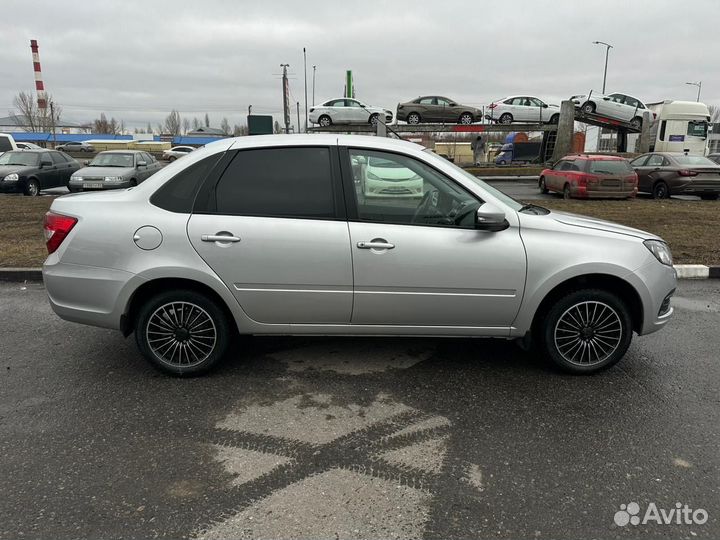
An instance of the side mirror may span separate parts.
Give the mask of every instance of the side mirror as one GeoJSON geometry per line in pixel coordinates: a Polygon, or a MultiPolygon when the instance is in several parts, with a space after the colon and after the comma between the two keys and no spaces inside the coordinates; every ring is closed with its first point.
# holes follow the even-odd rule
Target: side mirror
{"type": "Polygon", "coordinates": [[[604,97],[603,100],[608,101],[610,101],[610,97],[604,97]]]}
{"type": "Polygon", "coordinates": [[[40,164],[40,168],[48,167],[52,166],[52,162],[47,160],[41,160],[40,164]]]}
{"type": "Polygon", "coordinates": [[[543,108],[547,108],[550,106],[547,104],[543,104],[542,106],[543,108]]]}
{"type": "Polygon", "coordinates": [[[505,217],[505,213],[498,207],[490,203],[484,203],[477,210],[475,218],[475,229],[493,232],[502,231],[510,226],[505,217]]]}
{"type": "Polygon", "coordinates": [[[90,160],[84,160],[83,163],[85,166],[89,166],[90,162],[90,160]]]}
{"type": "Polygon", "coordinates": [[[454,107],[458,106],[458,104],[453,102],[452,101],[449,105],[450,107],[454,107]]]}
{"type": "Polygon", "coordinates": [[[142,167],[147,166],[147,162],[145,161],[138,161],[137,165],[138,167],[142,167]]]}

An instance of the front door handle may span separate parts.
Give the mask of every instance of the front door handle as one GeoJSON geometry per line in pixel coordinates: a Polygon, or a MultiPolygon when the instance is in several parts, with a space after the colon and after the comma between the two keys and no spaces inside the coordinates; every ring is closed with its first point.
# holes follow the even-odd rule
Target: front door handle
{"type": "Polygon", "coordinates": [[[238,237],[234,236],[230,234],[222,234],[208,235],[206,234],[201,236],[201,240],[204,242],[230,242],[232,243],[239,242],[242,240],[238,237]]]}
{"type": "Polygon", "coordinates": [[[383,240],[375,240],[371,241],[361,241],[356,244],[359,249],[392,249],[396,246],[394,244],[387,242],[383,240]]]}

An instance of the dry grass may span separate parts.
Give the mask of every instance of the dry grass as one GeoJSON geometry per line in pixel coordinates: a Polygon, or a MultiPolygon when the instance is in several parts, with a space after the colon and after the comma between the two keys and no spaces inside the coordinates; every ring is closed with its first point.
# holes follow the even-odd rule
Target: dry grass
{"type": "Polygon", "coordinates": [[[675,264],[697,263],[711,265],[720,265],[720,201],[697,201],[640,199],[621,201],[610,201],[596,200],[581,201],[573,200],[568,201],[558,200],[529,201],[554,210],[570,212],[607,220],[648,231],[661,237],[670,245],[675,264]]]}
{"type": "Polygon", "coordinates": [[[47,256],[42,226],[44,214],[49,208],[54,198],[49,196],[29,197],[10,195],[0,195],[0,267],[40,267],[47,256]]]}
{"type": "MultiPolygon", "coordinates": [[[[676,263],[697,263],[720,266],[720,201],[660,201],[639,199],[626,201],[566,201],[559,199],[533,202],[552,209],[576,213],[617,222],[629,226],[643,229],[663,237],[671,246],[676,263]]],[[[18,196],[0,195],[0,267],[39,267],[47,256],[42,230],[42,218],[55,197],[46,196],[33,198],[18,196]]]]}

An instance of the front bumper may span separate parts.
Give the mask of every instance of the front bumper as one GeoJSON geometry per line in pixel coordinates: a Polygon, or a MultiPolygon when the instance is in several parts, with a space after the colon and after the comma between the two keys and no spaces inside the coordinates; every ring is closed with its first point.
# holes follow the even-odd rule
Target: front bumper
{"type": "Polygon", "coordinates": [[[104,180],[86,180],[80,181],[72,179],[68,183],[69,189],[76,191],[106,190],[119,189],[123,189],[131,187],[130,179],[119,182],[108,182],[104,180]]]}
{"type": "Polygon", "coordinates": [[[17,193],[22,191],[23,187],[20,181],[16,181],[10,182],[8,181],[0,180],[0,193],[17,193]]]}
{"type": "Polygon", "coordinates": [[[677,286],[677,273],[673,267],[661,264],[657,260],[653,260],[628,276],[641,298],[643,306],[643,316],[642,327],[638,331],[638,335],[650,334],[663,328],[672,317],[674,309],[669,301],[677,286]]]}

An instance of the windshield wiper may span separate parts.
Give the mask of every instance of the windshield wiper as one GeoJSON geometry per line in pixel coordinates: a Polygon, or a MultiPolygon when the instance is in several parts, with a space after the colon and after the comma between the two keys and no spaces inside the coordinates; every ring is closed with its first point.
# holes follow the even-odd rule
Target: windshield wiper
{"type": "Polygon", "coordinates": [[[518,211],[519,212],[523,212],[529,210],[536,210],[540,213],[536,212],[537,215],[541,215],[546,214],[550,212],[547,208],[537,205],[531,203],[527,203],[522,206],[518,211]]]}

